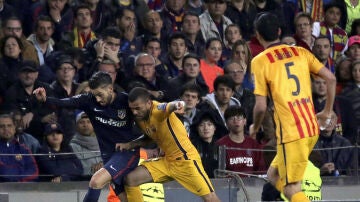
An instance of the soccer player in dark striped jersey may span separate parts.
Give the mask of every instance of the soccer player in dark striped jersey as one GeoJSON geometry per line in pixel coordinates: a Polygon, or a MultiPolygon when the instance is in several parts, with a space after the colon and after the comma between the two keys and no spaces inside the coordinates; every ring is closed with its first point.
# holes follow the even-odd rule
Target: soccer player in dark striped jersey
{"type": "MultiPolygon", "coordinates": [[[[189,139],[185,127],[173,111],[183,112],[186,104],[182,101],[175,101],[168,103],[161,103],[151,100],[150,94],[147,89],[138,87],[131,90],[129,94],[129,106],[133,114],[137,124],[145,134],[148,139],[141,139],[127,143],[120,143],[116,146],[121,150],[131,150],[152,141],[156,143],[166,155],[156,160],[144,162],[127,176],[125,182],[130,187],[137,186],[144,183],[151,182],[164,182],[172,180],[176,180],[189,191],[201,197],[205,201],[210,202],[216,202],[220,201],[217,196],[209,179],[203,167],[200,156],[196,149],[189,139]]],[[[128,197],[135,198],[134,194],[126,191],[128,197]]],[[[141,194],[135,201],[143,201],[141,194]]]]}
{"type": "Polygon", "coordinates": [[[267,97],[271,98],[274,104],[274,119],[276,123],[277,149],[277,153],[268,170],[267,174],[269,179],[276,188],[284,193],[286,197],[292,201],[309,201],[306,196],[301,190],[301,182],[308,163],[308,157],[314,146],[319,136],[319,128],[328,125],[331,119],[331,115],[334,101],[336,80],[334,76],[323,64],[318,61],[312,53],[302,47],[290,46],[280,43],[279,37],[281,33],[279,22],[276,16],[270,13],[263,13],[257,19],[255,23],[256,33],[256,37],[265,50],[254,58],[251,63],[251,68],[255,86],[254,93],[256,96],[256,103],[254,108],[253,125],[250,126],[250,135],[255,135],[261,125],[267,106],[267,97]],[[312,97],[310,76],[311,74],[319,76],[326,80],[328,88],[326,103],[323,111],[315,115],[312,97]]]}
{"type": "MultiPolygon", "coordinates": [[[[116,151],[116,143],[123,143],[131,141],[141,136],[133,132],[134,121],[128,106],[128,95],[124,93],[118,93],[114,91],[111,77],[108,73],[102,72],[96,72],[89,80],[90,93],[78,95],[73,97],[63,99],[59,99],[46,96],[46,92],[44,88],[39,88],[33,91],[39,101],[46,102],[46,104],[53,105],[57,107],[76,108],[84,111],[88,116],[94,128],[99,144],[102,159],[103,159],[104,166],[93,175],[90,181],[88,191],[83,202],[98,201],[101,190],[105,185],[111,182],[114,186],[115,193],[124,201],[126,201],[126,196],[124,191],[123,180],[124,176],[137,167],[139,160],[139,149],[124,151],[116,151]]],[[[135,187],[133,191],[141,195],[140,189],[135,187]]]]}

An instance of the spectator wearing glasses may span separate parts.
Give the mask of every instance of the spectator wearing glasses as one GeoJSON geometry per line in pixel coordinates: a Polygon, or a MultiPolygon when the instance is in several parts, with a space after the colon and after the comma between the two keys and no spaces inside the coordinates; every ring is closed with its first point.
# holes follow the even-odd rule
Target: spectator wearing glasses
{"type": "Polygon", "coordinates": [[[312,34],[312,29],[313,21],[310,14],[306,13],[298,13],[295,18],[294,22],[295,26],[295,32],[294,37],[296,41],[296,45],[305,48],[310,51],[311,51],[314,45],[315,39],[315,38],[312,34]]]}
{"type": "Polygon", "coordinates": [[[244,109],[239,106],[231,106],[226,109],[224,115],[229,132],[228,134],[217,141],[216,144],[220,146],[224,145],[225,147],[238,148],[242,150],[230,149],[226,149],[226,170],[241,172],[249,174],[260,174],[265,172],[265,166],[262,151],[260,151],[261,147],[257,142],[246,134],[245,130],[245,126],[247,121],[244,109]],[[258,151],[245,150],[247,149],[257,149],[258,151]]]}
{"type": "MultiPolygon", "coordinates": [[[[64,98],[68,98],[74,96],[75,92],[78,87],[78,83],[74,81],[74,79],[76,72],[76,68],[73,62],[73,58],[68,55],[61,55],[56,63],[56,70],[55,68],[56,76],[56,80],[49,85],[52,89],[55,97],[60,99],[64,98]]],[[[58,121],[57,122],[63,126],[63,138],[65,143],[69,143],[72,137],[75,132],[75,109],[57,108],[56,113],[58,117],[58,121]]]]}
{"type": "Polygon", "coordinates": [[[31,60],[39,64],[39,61],[37,56],[37,52],[35,48],[30,42],[26,40],[26,38],[23,34],[23,27],[20,18],[19,18],[15,16],[10,16],[12,17],[9,17],[3,22],[2,27],[2,33],[4,37],[10,36],[14,36],[20,39],[21,42],[23,47],[21,52],[22,54],[22,59],[27,60],[31,60]]]}

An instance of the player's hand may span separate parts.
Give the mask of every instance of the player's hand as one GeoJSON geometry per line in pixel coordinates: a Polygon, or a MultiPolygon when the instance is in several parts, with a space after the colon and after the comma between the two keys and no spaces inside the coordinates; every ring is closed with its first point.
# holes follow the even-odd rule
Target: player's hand
{"type": "Polygon", "coordinates": [[[33,93],[38,101],[41,102],[45,102],[46,100],[46,90],[42,87],[40,87],[38,88],[33,91],[33,93]]]}
{"type": "Polygon", "coordinates": [[[330,113],[326,113],[325,111],[322,111],[316,114],[316,115],[318,122],[320,130],[324,130],[328,127],[329,127],[332,122],[333,115],[334,116],[336,116],[335,112],[331,111],[330,113]]]}
{"type": "Polygon", "coordinates": [[[249,128],[249,136],[254,139],[256,140],[256,132],[254,128],[254,124],[251,124],[249,128]]]}
{"type": "Polygon", "coordinates": [[[129,150],[133,149],[131,143],[129,142],[127,143],[116,143],[116,148],[115,146],[116,151],[120,151],[129,150]]]}
{"type": "Polygon", "coordinates": [[[180,114],[184,114],[185,112],[185,105],[186,105],[184,101],[175,101],[174,103],[175,111],[173,112],[180,114]]]}

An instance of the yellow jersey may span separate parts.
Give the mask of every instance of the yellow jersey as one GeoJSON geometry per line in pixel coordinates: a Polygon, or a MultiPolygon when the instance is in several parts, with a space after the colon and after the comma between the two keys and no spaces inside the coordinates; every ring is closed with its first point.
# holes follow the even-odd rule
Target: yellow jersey
{"type": "Polygon", "coordinates": [[[196,149],[188,138],[186,130],[183,124],[179,119],[174,112],[170,112],[168,103],[160,103],[156,101],[152,101],[152,105],[149,116],[149,119],[145,121],[138,121],[137,123],[144,133],[157,143],[157,144],[165,153],[165,158],[171,160],[175,160],[180,158],[189,159],[199,159],[200,157],[196,149]]]}
{"type": "Polygon", "coordinates": [[[314,136],[319,134],[319,129],[315,114],[312,97],[310,73],[317,74],[324,65],[317,60],[313,54],[304,48],[285,45],[276,45],[268,48],[253,59],[251,63],[252,75],[255,87],[254,94],[262,96],[268,96],[273,100],[274,106],[274,117],[276,124],[276,130],[277,140],[279,144],[293,141],[302,138],[314,136]]]}

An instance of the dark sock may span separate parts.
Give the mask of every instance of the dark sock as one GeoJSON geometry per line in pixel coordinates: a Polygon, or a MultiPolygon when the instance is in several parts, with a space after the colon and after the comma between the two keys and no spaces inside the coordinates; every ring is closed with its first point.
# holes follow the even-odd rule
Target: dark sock
{"type": "Polygon", "coordinates": [[[89,187],[87,192],[84,198],[83,202],[98,202],[99,196],[100,198],[101,189],[94,189],[89,187]]]}

